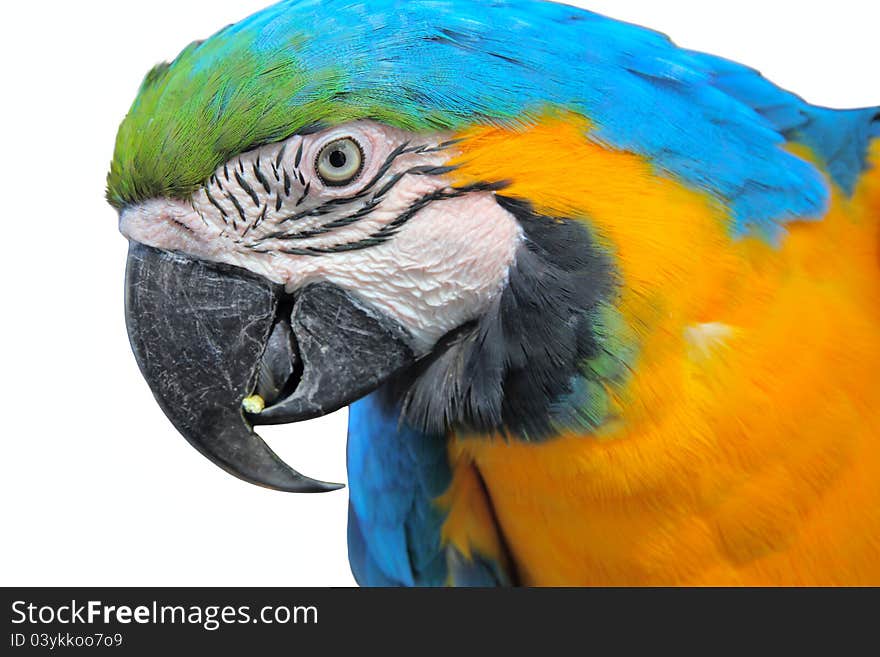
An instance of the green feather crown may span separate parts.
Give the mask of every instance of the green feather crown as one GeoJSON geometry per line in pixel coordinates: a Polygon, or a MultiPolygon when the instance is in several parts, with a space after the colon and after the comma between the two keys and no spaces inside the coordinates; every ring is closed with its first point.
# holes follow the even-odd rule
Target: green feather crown
{"type": "Polygon", "coordinates": [[[173,63],[159,65],[148,74],[129,113],[120,127],[108,180],[107,199],[117,208],[153,197],[185,197],[199,187],[219,165],[236,155],[262,144],[284,139],[327,113],[327,103],[340,83],[339,75],[332,70],[306,72],[290,54],[297,46],[293,38],[287,47],[263,55],[243,47],[232,48],[222,32],[211,40],[194,43],[184,50],[173,63]],[[310,86],[313,92],[302,94],[310,86]]]}
{"type": "Polygon", "coordinates": [[[309,126],[340,123],[368,117],[411,130],[453,126],[463,121],[450,120],[405,100],[390,107],[388,98],[398,95],[401,87],[377,68],[367,8],[351,9],[347,15],[335,18],[322,15],[316,2],[282,2],[223,30],[205,41],[192,43],[173,62],[156,66],[146,77],[129,112],[120,127],[107,184],[107,200],[116,208],[157,197],[185,198],[203,184],[216,168],[236,155],[263,144],[280,141],[309,126]],[[320,36],[324,29],[337,38],[320,36]]]}

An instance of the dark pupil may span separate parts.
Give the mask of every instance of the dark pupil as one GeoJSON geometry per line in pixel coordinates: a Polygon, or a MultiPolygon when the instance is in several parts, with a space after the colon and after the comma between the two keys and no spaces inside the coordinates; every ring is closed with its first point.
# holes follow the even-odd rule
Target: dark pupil
{"type": "Polygon", "coordinates": [[[345,166],[347,159],[345,153],[339,150],[335,150],[330,154],[329,161],[331,165],[335,168],[341,168],[345,166]]]}

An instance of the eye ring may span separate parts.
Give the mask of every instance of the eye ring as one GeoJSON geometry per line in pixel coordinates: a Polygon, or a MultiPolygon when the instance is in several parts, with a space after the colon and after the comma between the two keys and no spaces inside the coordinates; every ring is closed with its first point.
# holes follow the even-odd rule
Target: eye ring
{"type": "Polygon", "coordinates": [[[315,161],[315,170],[324,184],[333,187],[340,187],[345,186],[356,180],[364,168],[364,153],[362,148],[356,140],[350,137],[343,137],[332,141],[322,148],[315,161]]]}

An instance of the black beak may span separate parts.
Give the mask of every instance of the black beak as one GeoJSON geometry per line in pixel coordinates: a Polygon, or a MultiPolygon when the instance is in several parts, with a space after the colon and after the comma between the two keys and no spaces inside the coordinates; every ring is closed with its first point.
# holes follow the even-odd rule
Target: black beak
{"type": "Polygon", "coordinates": [[[343,487],[305,477],[284,463],[253,430],[253,424],[281,424],[314,418],[338,410],[369,393],[415,360],[405,330],[344,290],[326,283],[310,285],[291,298],[280,287],[244,270],[213,264],[131,243],[126,274],[126,323],[135,357],[162,410],[180,432],[200,452],[225,470],[251,483],[287,492],[328,492],[343,487]]]}

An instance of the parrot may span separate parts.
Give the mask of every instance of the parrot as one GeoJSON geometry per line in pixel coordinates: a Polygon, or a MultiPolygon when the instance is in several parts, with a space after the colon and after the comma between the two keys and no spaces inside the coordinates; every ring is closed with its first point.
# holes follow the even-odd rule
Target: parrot
{"type": "Polygon", "coordinates": [[[742,64],[680,47],[663,34],[581,9],[543,0],[285,0],[192,44],[148,73],[118,131],[105,191],[127,243],[125,318],[132,351],[158,404],[179,433],[216,465],[247,482],[282,492],[327,493],[342,487],[296,472],[259,437],[256,427],[300,422],[348,408],[348,553],[357,584],[370,587],[880,586],[880,107],[845,110],[815,106],[742,64]]]}

